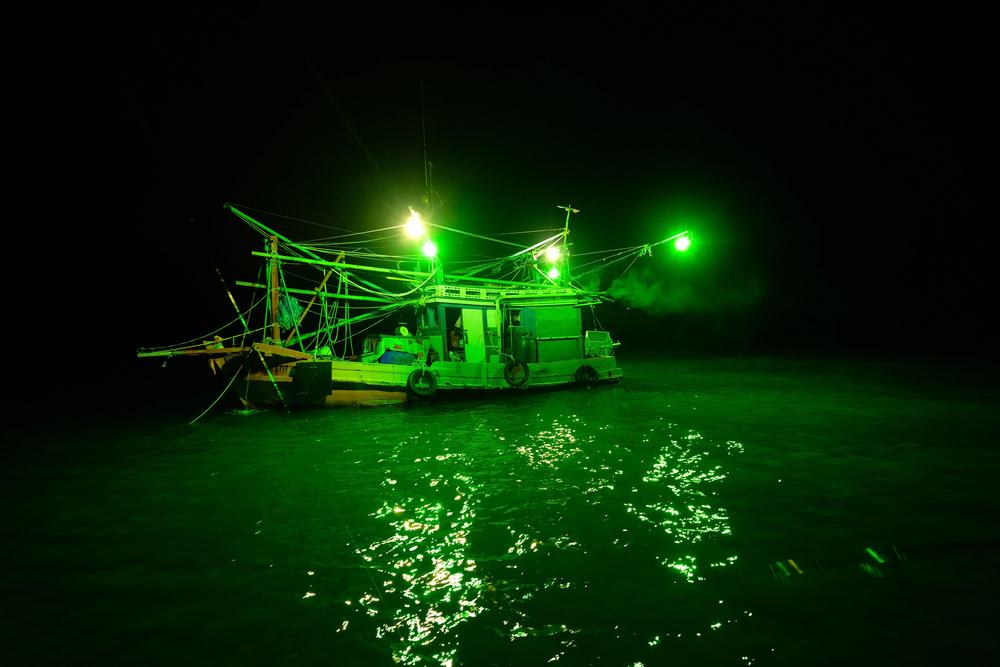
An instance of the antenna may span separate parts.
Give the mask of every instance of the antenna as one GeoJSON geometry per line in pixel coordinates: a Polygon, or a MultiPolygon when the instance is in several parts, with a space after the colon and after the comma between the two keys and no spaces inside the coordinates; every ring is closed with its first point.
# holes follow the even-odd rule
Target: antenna
{"type": "Polygon", "coordinates": [[[424,157],[424,163],[426,199],[428,210],[428,219],[430,219],[432,210],[432,196],[429,171],[429,163],[427,157],[426,127],[425,120],[425,109],[424,90],[423,77],[422,74],[420,78],[421,88],[421,112],[422,130],[424,157]]]}

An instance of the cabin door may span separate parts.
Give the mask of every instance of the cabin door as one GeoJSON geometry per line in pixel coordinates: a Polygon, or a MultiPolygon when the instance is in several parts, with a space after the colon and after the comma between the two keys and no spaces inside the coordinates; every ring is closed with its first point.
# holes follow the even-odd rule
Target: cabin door
{"type": "Polygon", "coordinates": [[[486,354],[484,330],[484,311],[479,309],[462,309],[462,324],[465,340],[465,361],[471,363],[480,363],[485,361],[486,354]]]}

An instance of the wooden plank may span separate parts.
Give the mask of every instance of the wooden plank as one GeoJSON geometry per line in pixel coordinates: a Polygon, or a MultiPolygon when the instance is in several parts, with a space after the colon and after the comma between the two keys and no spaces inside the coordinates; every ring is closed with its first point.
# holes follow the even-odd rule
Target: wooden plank
{"type": "Polygon", "coordinates": [[[266,355],[270,355],[305,360],[311,360],[315,357],[307,353],[277,346],[260,343],[255,343],[252,347],[252,349],[266,355]]]}

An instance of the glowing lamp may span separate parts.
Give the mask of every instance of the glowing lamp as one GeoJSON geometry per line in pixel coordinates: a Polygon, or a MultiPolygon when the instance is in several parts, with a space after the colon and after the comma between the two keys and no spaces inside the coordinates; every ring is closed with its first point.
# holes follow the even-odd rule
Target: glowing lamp
{"type": "Polygon", "coordinates": [[[425,235],[425,231],[419,218],[419,214],[411,209],[411,216],[406,224],[406,228],[409,235],[415,238],[425,235]]]}
{"type": "Polygon", "coordinates": [[[428,240],[421,249],[423,255],[429,258],[433,258],[437,256],[438,250],[437,246],[430,240],[428,240]]]}
{"type": "Polygon", "coordinates": [[[550,279],[555,280],[560,276],[559,272],[557,268],[556,267],[552,267],[547,274],[550,279]]]}
{"type": "Polygon", "coordinates": [[[684,252],[688,250],[691,246],[691,242],[690,238],[686,236],[682,236],[675,240],[674,245],[675,249],[680,252],[684,252]]]}
{"type": "Polygon", "coordinates": [[[554,262],[558,260],[560,255],[560,248],[557,246],[550,246],[546,251],[546,257],[550,262],[554,262]]]}

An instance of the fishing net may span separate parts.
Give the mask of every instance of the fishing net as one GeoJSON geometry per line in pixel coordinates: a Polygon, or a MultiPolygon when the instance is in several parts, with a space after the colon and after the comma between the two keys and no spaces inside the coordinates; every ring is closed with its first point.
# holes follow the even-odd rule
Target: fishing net
{"type": "Polygon", "coordinates": [[[297,324],[298,320],[302,313],[303,309],[296,299],[287,295],[281,295],[279,299],[277,319],[282,330],[291,330],[297,324]]]}

